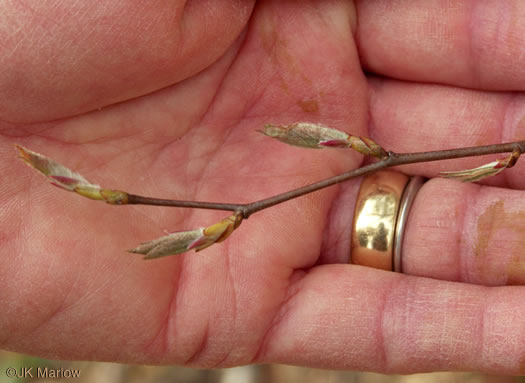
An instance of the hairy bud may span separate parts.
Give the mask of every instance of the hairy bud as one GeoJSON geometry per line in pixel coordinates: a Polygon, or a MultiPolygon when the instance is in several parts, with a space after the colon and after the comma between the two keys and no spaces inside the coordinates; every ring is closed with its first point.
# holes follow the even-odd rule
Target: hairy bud
{"type": "Polygon", "coordinates": [[[313,148],[317,149],[326,148],[351,148],[362,154],[379,158],[384,158],[387,154],[381,147],[372,140],[365,137],[353,136],[345,132],[335,129],[316,124],[304,122],[300,122],[284,126],[268,124],[260,132],[287,144],[305,148],[313,148]]]}
{"type": "Polygon", "coordinates": [[[90,182],[82,176],[57,162],[38,153],[29,150],[19,145],[14,146],[19,152],[19,156],[25,163],[45,176],[51,181],[51,184],[65,190],[70,191],[94,200],[101,200],[111,204],[127,204],[128,194],[124,192],[115,190],[103,189],[98,185],[90,182]]]}
{"type": "Polygon", "coordinates": [[[144,259],[151,259],[178,254],[194,249],[198,251],[202,250],[212,245],[223,241],[230,236],[233,231],[239,226],[242,221],[242,216],[238,214],[234,214],[211,226],[187,231],[176,232],[142,244],[138,248],[129,251],[132,253],[136,253],[145,255],[144,259]]]}
{"type": "Polygon", "coordinates": [[[502,171],[515,165],[522,152],[518,149],[515,149],[508,157],[494,161],[476,168],[458,171],[444,172],[439,173],[441,177],[459,180],[463,182],[475,182],[488,177],[497,175],[502,172],[502,171]]]}

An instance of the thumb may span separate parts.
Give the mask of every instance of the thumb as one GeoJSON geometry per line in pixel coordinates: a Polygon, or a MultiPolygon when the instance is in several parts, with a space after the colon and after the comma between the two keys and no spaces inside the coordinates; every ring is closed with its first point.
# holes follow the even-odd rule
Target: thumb
{"type": "Polygon", "coordinates": [[[2,2],[0,12],[6,19],[0,30],[3,53],[0,57],[0,98],[4,100],[0,106],[0,120],[14,122],[39,122],[71,116],[149,93],[182,80],[205,68],[218,59],[238,36],[249,18],[254,0],[214,0],[140,1],[117,2],[111,1],[77,2],[73,8],[69,3],[45,0],[35,3],[2,2]]]}

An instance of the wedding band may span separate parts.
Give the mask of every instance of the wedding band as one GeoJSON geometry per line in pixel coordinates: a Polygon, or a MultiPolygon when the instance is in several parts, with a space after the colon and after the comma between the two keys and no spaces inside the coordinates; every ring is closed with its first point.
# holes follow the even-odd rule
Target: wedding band
{"type": "Polygon", "coordinates": [[[389,170],[387,171],[379,171],[365,177],[362,182],[356,202],[352,231],[351,254],[351,263],[385,270],[402,272],[402,247],[404,232],[410,209],[417,193],[425,181],[424,177],[416,176],[411,178],[401,173],[389,170]]]}
{"type": "Polygon", "coordinates": [[[395,230],[394,241],[393,266],[393,271],[402,273],[402,247],[405,229],[409,214],[414,200],[418,192],[427,179],[421,176],[412,176],[410,179],[403,193],[397,217],[397,221],[395,230]]]}

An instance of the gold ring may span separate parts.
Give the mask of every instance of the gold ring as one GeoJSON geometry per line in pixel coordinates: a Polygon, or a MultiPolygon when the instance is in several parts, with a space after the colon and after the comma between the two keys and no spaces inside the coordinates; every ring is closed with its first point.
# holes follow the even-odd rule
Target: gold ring
{"type": "Polygon", "coordinates": [[[409,212],[416,195],[426,179],[420,176],[410,177],[398,172],[388,170],[386,171],[379,171],[365,177],[361,185],[356,202],[352,231],[351,254],[351,263],[385,270],[402,272],[402,243],[409,212]]]}

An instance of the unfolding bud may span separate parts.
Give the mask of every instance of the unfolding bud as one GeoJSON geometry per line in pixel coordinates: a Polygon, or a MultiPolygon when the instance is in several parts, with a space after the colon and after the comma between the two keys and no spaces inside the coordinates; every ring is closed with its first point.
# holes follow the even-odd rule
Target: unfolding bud
{"type": "Polygon", "coordinates": [[[74,192],[85,197],[96,200],[101,200],[111,204],[127,204],[127,193],[121,191],[102,189],[99,185],[91,183],[79,174],[60,164],[55,161],[40,154],[29,150],[19,145],[14,145],[19,152],[19,157],[28,165],[50,179],[52,184],[65,190],[74,192]]]}
{"type": "Polygon", "coordinates": [[[146,256],[145,259],[151,259],[171,255],[179,254],[194,248],[196,244],[202,242],[205,238],[202,227],[194,230],[177,232],[158,238],[158,239],[143,243],[135,249],[128,251],[132,253],[142,254],[146,256]]]}
{"type": "Polygon", "coordinates": [[[299,122],[285,126],[266,124],[260,132],[287,144],[305,148],[313,148],[317,149],[324,148],[351,148],[362,154],[382,158],[388,154],[370,138],[349,135],[348,133],[335,129],[316,124],[305,122],[299,122]]]}
{"type": "Polygon", "coordinates": [[[239,226],[242,221],[242,215],[238,214],[234,214],[211,226],[187,231],[176,232],[142,244],[129,252],[136,253],[145,255],[144,259],[152,259],[172,255],[179,254],[193,249],[199,251],[204,249],[216,243],[224,241],[239,226]]]}
{"type": "Polygon", "coordinates": [[[309,148],[337,147],[344,148],[349,147],[349,140],[350,136],[346,133],[338,130],[325,127],[317,124],[303,122],[299,122],[286,126],[282,126],[266,124],[261,132],[266,135],[288,144],[300,147],[309,148]]]}
{"type": "Polygon", "coordinates": [[[510,155],[505,158],[494,161],[476,168],[458,171],[445,172],[441,172],[439,176],[446,178],[455,179],[464,182],[475,182],[488,177],[497,175],[502,172],[502,171],[515,165],[522,152],[518,149],[515,149],[510,155]]]}
{"type": "Polygon", "coordinates": [[[27,164],[49,178],[54,185],[69,191],[74,191],[75,187],[81,186],[101,189],[100,186],[91,183],[79,174],[74,172],[53,160],[35,152],[29,150],[19,145],[14,145],[19,152],[19,157],[27,164]]]}

